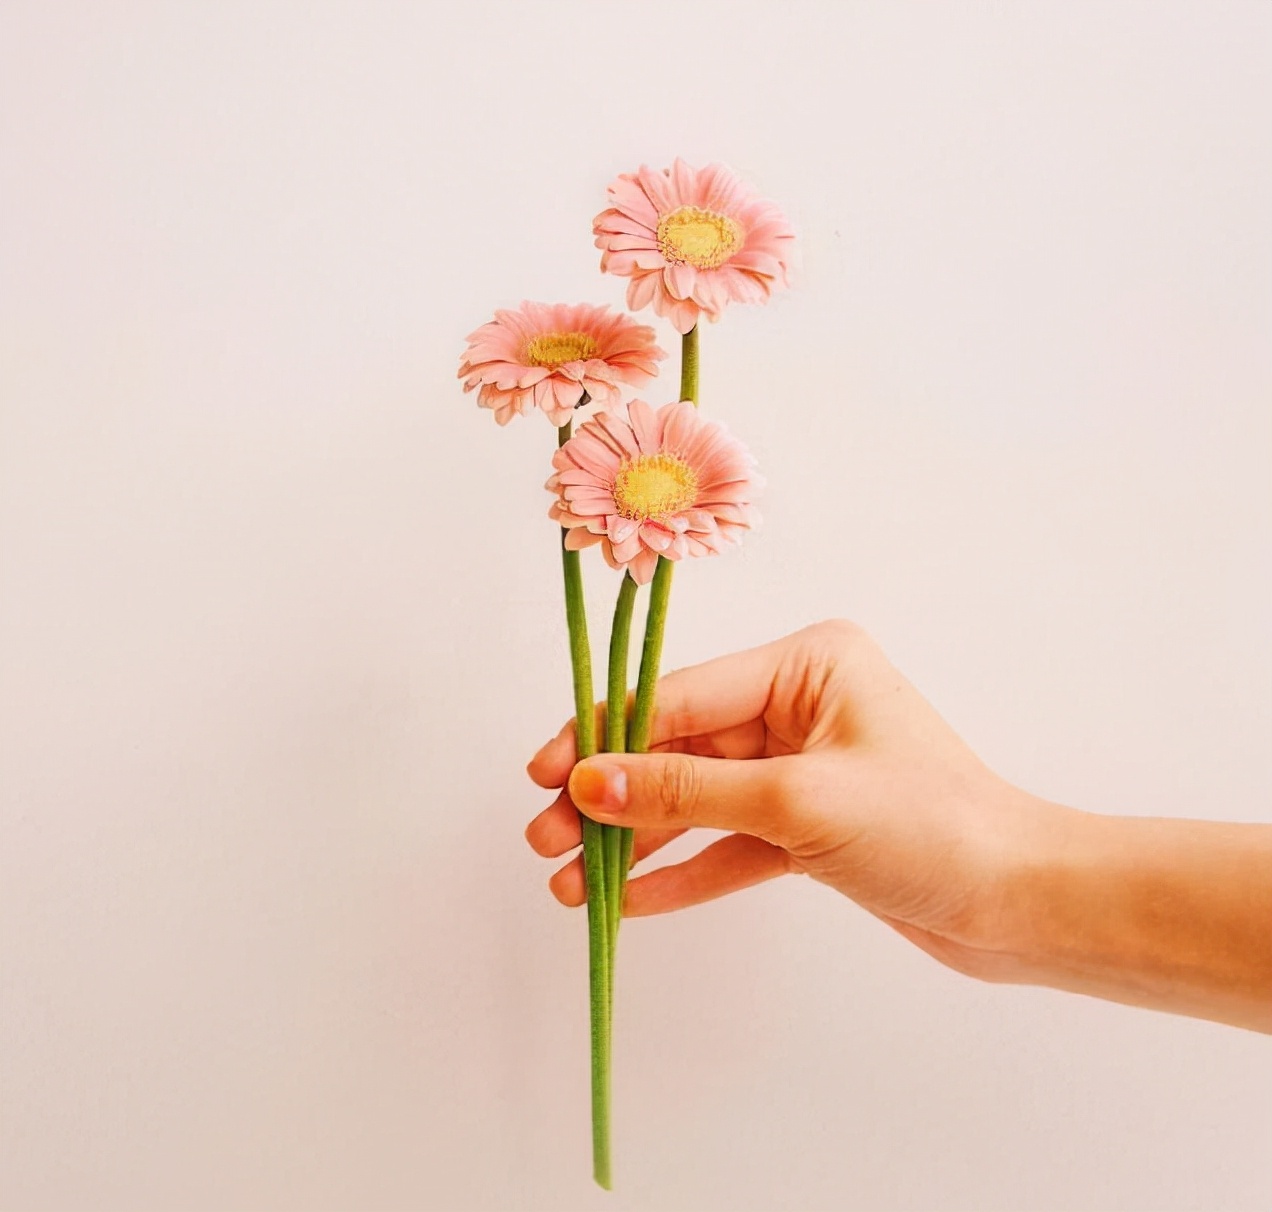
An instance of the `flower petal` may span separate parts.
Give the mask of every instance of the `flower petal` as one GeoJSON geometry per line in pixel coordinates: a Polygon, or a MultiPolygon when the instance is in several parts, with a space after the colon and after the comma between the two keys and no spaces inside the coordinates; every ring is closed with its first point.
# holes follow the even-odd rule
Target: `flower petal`
{"type": "Polygon", "coordinates": [[[639,536],[641,541],[650,548],[661,553],[667,551],[671,546],[675,537],[675,532],[655,521],[646,521],[639,527],[639,536]]]}
{"type": "Polygon", "coordinates": [[[643,548],[627,565],[627,570],[637,585],[646,585],[651,581],[657,566],[658,554],[643,548]]]}
{"type": "Polygon", "coordinates": [[[618,544],[626,542],[639,529],[640,523],[635,520],[621,517],[617,514],[611,514],[607,520],[607,534],[612,543],[618,544]]]}
{"type": "Polygon", "coordinates": [[[628,416],[640,454],[655,454],[659,448],[660,429],[656,421],[653,409],[642,400],[632,400],[628,407],[628,416]]]}
{"type": "Polygon", "coordinates": [[[563,542],[564,547],[568,550],[579,551],[591,546],[601,541],[601,536],[592,533],[584,527],[566,530],[563,542]]]}
{"type": "Polygon", "coordinates": [[[661,281],[661,274],[651,272],[642,274],[633,278],[628,287],[626,300],[628,308],[633,311],[638,311],[649,305],[656,297],[661,281]]]}

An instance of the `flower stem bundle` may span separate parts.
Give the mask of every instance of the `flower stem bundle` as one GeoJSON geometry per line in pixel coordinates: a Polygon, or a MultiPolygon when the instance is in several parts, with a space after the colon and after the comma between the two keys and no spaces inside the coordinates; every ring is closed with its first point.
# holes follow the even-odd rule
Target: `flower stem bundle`
{"type": "MultiPolygon", "coordinates": [[[[576,755],[581,761],[599,751],[647,753],[655,739],[657,687],[674,566],[680,559],[720,553],[738,544],[758,520],[752,504],[760,483],[749,454],[722,424],[698,414],[699,318],[719,319],[728,302],[763,302],[786,278],[791,231],[775,205],[752,195],[733,174],[718,164],[695,170],[678,159],[671,169],[623,174],[608,187],[610,206],[593,221],[604,270],[630,278],[626,302],[634,310],[650,305],[682,335],[679,397],[657,409],[638,399],[623,402],[623,389],[651,382],[665,353],[655,344],[653,330],[600,306],[528,303],[502,311],[470,335],[458,375],[502,426],[527,411],[540,411],[559,429],[547,490],[554,495],[548,516],[558,522],[574,700],[576,755]],[[599,736],[580,553],[593,545],[620,576],[610,632],[603,734],[599,736]],[[637,596],[648,584],[649,597],[636,690],[628,703],[630,636],[637,596]],[[577,411],[591,405],[590,415],[576,424],[577,411]]],[[[633,831],[580,818],[587,898],[593,1177],[602,1188],[611,1187],[611,1060],[615,957],[624,894],[634,850],[633,831]]]]}

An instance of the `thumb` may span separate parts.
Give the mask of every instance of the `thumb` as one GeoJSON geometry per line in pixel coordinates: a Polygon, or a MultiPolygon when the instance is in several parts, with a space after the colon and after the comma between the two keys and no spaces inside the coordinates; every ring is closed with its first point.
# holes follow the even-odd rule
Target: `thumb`
{"type": "Polygon", "coordinates": [[[568,784],[569,795],[579,811],[600,822],[634,827],[679,828],[694,826],[731,830],[759,836],[780,846],[791,833],[792,802],[789,757],[737,760],[702,757],[678,753],[607,754],[582,760],[573,769],[568,784]]]}

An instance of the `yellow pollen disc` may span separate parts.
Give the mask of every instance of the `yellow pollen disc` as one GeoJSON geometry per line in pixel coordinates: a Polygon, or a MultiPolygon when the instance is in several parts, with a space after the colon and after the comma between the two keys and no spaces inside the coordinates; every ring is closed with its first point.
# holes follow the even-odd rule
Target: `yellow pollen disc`
{"type": "Polygon", "coordinates": [[[652,455],[642,455],[623,461],[615,479],[614,496],[620,516],[640,521],[662,518],[669,514],[691,507],[696,500],[698,485],[694,470],[679,456],[664,453],[652,455]]]}
{"type": "Polygon", "coordinates": [[[589,359],[595,356],[599,347],[597,341],[588,334],[580,332],[551,332],[542,334],[530,340],[525,351],[526,362],[530,365],[553,368],[572,361],[589,359]]]}
{"type": "Polygon", "coordinates": [[[736,221],[725,215],[691,206],[683,206],[660,218],[657,230],[657,239],[660,251],[669,262],[690,264],[699,269],[716,269],[742,248],[746,234],[736,221]]]}

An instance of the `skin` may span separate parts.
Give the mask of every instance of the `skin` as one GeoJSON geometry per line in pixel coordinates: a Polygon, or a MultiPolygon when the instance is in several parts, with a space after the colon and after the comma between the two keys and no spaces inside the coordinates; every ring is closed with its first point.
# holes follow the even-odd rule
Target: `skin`
{"type": "MultiPolygon", "coordinates": [[[[561,857],[581,844],[579,810],[600,822],[634,826],[636,864],[694,826],[733,831],[686,861],[631,876],[623,915],[637,917],[686,908],[786,874],[806,874],[846,895],[945,965],[982,980],[1043,985],[1272,1033],[1272,825],[1100,816],[1041,800],[1011,785],[987,768],[857,626],[832,620],[767,645],[672,673],[659,682],[651,754],[575,759],[573,721],[535,755],[527,770],[535,784],[561,793],[525,830],[531,847],[543,857],[561,857]]],[[[577,907],[586,901],[581,853],[550,877],[549,888],[561,903],[577,907]]]]}

